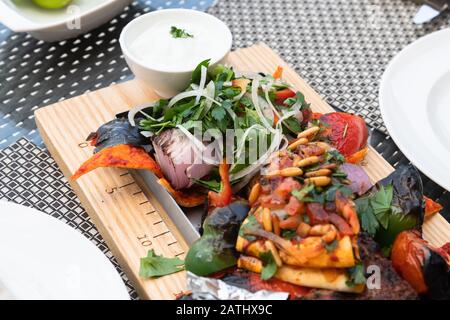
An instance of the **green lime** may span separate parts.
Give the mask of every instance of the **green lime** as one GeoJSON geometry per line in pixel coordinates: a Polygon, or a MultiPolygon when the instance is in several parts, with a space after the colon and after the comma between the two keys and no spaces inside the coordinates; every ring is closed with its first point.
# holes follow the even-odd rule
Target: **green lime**
{"type": "Polygon", "coordinates": [[[72,0],[32,0],[35,4],[42,8],[49,9],[58,9],[66,7],[72,0]]]}

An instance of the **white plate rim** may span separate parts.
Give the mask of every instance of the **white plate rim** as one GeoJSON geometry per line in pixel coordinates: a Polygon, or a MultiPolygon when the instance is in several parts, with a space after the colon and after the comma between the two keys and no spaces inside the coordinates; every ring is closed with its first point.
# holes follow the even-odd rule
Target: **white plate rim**
{"type": "MultiPolygon", "coordinates": [[[[108,290],[114,290],[114,292],[108,291],[108,299],[127,300],[131,300],[127,289],[122,279],[112,263],[98,247],[82,234],[62,221],[52,216],[33,208],[24,206],[10,201],[0,200],[0,208],[7,211],[18,210],[15,214],[19,214],[25,217],[33,216],[38,218],[32,220],[40,220],[43,224],[47,224],[59,229],[56,233],[70,234],[71,240],[66,240],[75,245],[72,239],[75,239],[77,247],[83,247],[86,251],[86,257],[95,255],[98,263],[96,265],[96,273],[102,272],[106,274],[105,279],[108,279],[108,290]]],[[[91,299],[101,299],[100,290],[98,295],[93,295],[86,298],[91,299]]],[[[7,215],[12,213],[1,210],[0,215],[7,215]]],[[[3,283],[7,283],[9,281],[3,281],[3,283]]],[[[41,230],[36,232],[41,232],[45,230],[41,230]]],[[[79,299],[84,298],[80,296],[79,299]]],[[[20,299],[22,297],[15,297],[20,299]]]]}
{"type": "Polygon", "coordinates": [[[445,177],[447,172],[436,172],[436,170],[425,163],[418,161],[414,155],[414,151],[409,149],[403,141],[400,134],[397,130],[398,127],[395,126],[395,119],[391,118],[389,111],[387,94],[386,94],[389,83],[389,79],[394,71],[396,65],[411,51],[425,43],[436,38],[445,37],[450,38],[450,28],[445,28],[422,37],[411,43],[399,52],[388,64],[382,76],[380,84],[379,95],[379,101],[380,111],[385,125],[391,137],[403,154],[423,173],[446,190],[450,190],[450,181],[445,180],[443,177],[445,177]]]}

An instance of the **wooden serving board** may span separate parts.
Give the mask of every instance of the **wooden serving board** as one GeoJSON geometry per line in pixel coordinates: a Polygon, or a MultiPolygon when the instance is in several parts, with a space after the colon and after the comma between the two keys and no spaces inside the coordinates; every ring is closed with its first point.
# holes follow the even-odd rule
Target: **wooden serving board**
{"type": "MultiPolygon", "coordinates": [[[[189,246],[157,200],[145,186],[126,170],[106,168],[94,171],[71,183],[85,208],[140,295],[143,299],[173,299],[176,294],[186,289],[185,273],[181,272],[156,279],[146,280],[138,277],[140,258],[146,255],[148,249],[155,249],[156,253],[166,256],[177,256],[184,258],[189,246]]],[[[68,179],[83,162],[92,155],[93,148],[83,141],[89,133],[95,131],[102,124],[114,118],[115,114],[159,98],[152,89],[136,79],[92,92],[39,109],[35,113],[38,128],[50,152],[68,179]]],[[[236,70],[271,72],[279,65],[284,68],[283,78],[304,94],[314,111],[326,113],[334,111],[318,94],[274,52],[263,43],[244,49],[240,49],[229,54],[227,60],[236,70]]],[[[450,241],[450,226],[442,216],[436,215],[424,223],[424,237],[436,246],[450,241]]],[[[393,168],[374,150],[370,149],[364,167],[372,180],[377,181],[392,172],[393,168]]]]}

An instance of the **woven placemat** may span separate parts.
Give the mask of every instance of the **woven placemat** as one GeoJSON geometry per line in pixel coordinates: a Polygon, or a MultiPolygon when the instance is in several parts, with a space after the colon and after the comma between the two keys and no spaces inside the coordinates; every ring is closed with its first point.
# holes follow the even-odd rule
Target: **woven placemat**
{"type": "Polygon", "coordinates": [[[110,260],[122,278],[132,299],[138,299],[136,292],[87,214],[81,205],[79,200],[69,185],[66,179],[47,150],[39,148],[33,143],[24,138],[0,151],[0,200],[6,200],[37,209],[63,221],[80,232],[95,244],[110,260]]]}
{"type": "Polygon", "coordinates": [[[42,147],[43,143],[37,131],[33,113],[37,108],[47,105],[113,84],[125,80],[131,76],[131,72],[127,66],[122,54],[118,40],[121,31],[126,24],[140,15],[158,9],[179,7],[186,8],[191,8],[203,11],[213,4],[214,0],[141,0],[132,2],[123,12],[110,21],[96,29],[77,38],[53,43],[47,43],[35,39],[24,33],[13,33],[0,23],[0,149],[24,137],[42,147]]]}
{"type": "Polygon", "coordinates": [[[431,22],[421,26],[414,25],[412,19],[420,6],[409,0],[256,0],[249,1],[227,0],[221,1],[207,11],[229,24],[234,36],[234,44],[236,48],[245,47],[263,41],[276,51],[318,92],[329,102],[339,106],[346,111],[351,111],[364,117],[368,124],[387,133],[382,120],[378,106],[378,94],[379,82],[388,62],[404,47],[418,38],[429,33],[450,26],[450,14],[446,12],[431,22]]]}

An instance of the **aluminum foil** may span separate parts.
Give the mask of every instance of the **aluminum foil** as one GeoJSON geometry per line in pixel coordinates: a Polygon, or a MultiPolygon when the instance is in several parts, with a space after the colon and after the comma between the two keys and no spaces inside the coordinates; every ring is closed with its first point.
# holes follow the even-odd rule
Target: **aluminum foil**
{"type": "Polygon", "coordinates": [[[261,290],[253,293],[247,290],[230,285],[221,280],[212,278],[200,277],[190,272],[187,272],[187,282],[188,288],[192,293],[192,298],[195,300],[287,300],[290,294],[283,292],[276,292],[265,290],[261,290]]]}

